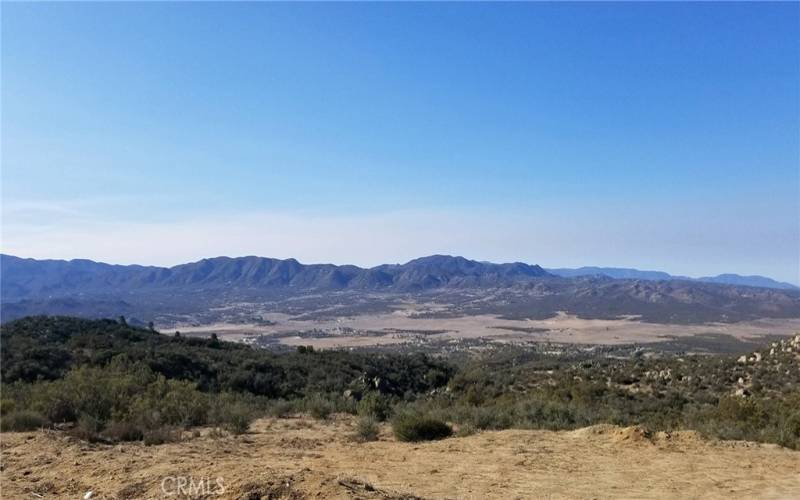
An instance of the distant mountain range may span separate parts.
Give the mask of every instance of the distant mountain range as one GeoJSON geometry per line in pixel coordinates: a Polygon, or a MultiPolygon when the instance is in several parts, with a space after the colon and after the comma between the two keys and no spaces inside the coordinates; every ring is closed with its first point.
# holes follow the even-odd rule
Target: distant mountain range
{"type": "Polygon", "coordinates": [[[167,268],[135,265],[113,265],[86,260],[36,260],[0,254],[0,313],[3,321],[33,314],[60,314],[90,317],[111,317],[122,314],[141,319],[158,318],[166,322],[201,317],[211,320],[231,319],[234,308],[238,319],[245,318],[248,310],[281,310],[293,315],[333,307],[340,311],[390,310],[404,294],[436,294],[428,300],[449,304],[452,314],[493,314],[516,318],[549,317],[561,310],[595,319],[637,314],[647,321],[690,323],[716,321],[735,321],[765,317],[800,317],[800,290],[774,287],[777,282],[765,278],[724,275],[699,281],[655,272],[608,268],[548,269],[523,263],[495,264],[442,255],[418,258],[403,264],[387,264],[365,269],[353,265],[305,264],[293,259],[284,260],[260,257],[217,257],[167,268]],[[246,304],[263,304],[254,308],[246,304]]]}
{"type": "Polygon", "coordinates": [[[212,288],[292,288],[313,291],[340,290],[346,289],[412,292],[441,287],[475,287],[506,286],[536,278],[553,277],[539,266],[520,263],[498,264],[479,262],[459,257],[437,255],[416,259],[403,264],[387,264],[367,269],[351,265],[303,264],[294,259],[283,260],[252,256],[236,258],[218,257],[168,268],[136,265],[111,265],[82,259],[66,261],[25,259],[8,255],[0,255],[1,291],[3,300],[13,300],[70,295],[75,293],[88,294],[99,292],[176,288],[185,289],[212,288]]]}
{"type": "Polygon", "coordinates": [[[744,276],[736,274],[721,274],[716,276],[695,278],[673,275],[659,271],[643,271],[638,269],[606,267],[582,267],[578,268],[549,268],[545,271],[558,276],[567,277],[590,276],[606,276],[617,279],[654,280],[680,280],[757,287],[791,290],[796,290],[800,288],[790,283],[780,282],[767,277],[756,275],[744,276]]]}

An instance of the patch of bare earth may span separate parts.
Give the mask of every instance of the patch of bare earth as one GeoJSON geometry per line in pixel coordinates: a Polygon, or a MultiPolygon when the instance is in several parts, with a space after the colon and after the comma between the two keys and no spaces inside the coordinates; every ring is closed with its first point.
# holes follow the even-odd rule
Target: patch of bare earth
{"type": "Polygon", "coordinates": [[[115,445],[87,444],[59,432],[6,433],[2,435],[2,498],[81,498],[90,490],[93,498],[298,498],[752,498],[800,498],[800,453],[775,446],[741,442],[707,441],[691,432],[649,434],[638,428],[622,428],[605,425],[563,432],[510,430],[480,433],[472,436],[418,444],[395,442],[386,426],[377,442],[359,443],[351,439],[356,420],[342,415],[324,423],[306,419],[261,419],[254,424],[249,435],[220,437],[207,434],[178,443],[147,447],[139,443],[115,445]],[[180,496],[175,478],[184,477],[204,487],[180,496]]]}

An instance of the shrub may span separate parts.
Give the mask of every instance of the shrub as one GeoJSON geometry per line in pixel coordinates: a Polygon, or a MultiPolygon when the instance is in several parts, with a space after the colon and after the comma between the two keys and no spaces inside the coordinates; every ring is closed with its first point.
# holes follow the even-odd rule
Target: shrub
{"type": "Polygon", "coordinates": [[[48,401],[43,403],[44,409],[44,413],[50,421],[59,423],[60,422],[73,422],[77,420],[76,404],[69,398],[62,395],[54,394],[52,398],[48,401]]]}
{"type": "Polygon", "coordinates": [[[443,421],[415,413],[404,413],[395,417],[392,423],[393,431],[397,439],[401,441],[414,442],[419,441],[443,439],[452,435],[452,428],[443,421]]]}
{"type": "Polygon", "coordinates": [[[255,417],[258,409],[257,401],[243,397],[239,395],[228,393],[217,394],[211,401],[208,414],[208,422],[214,425],[219,426],[234,434],[241,434],[246,433],[255,417]]]}
{"type": "Polygon", "coordinates": [[[146,386],[142,392],[134,397],[126,410],[138,424],[145,428],[165,425],[186,427],[205,424],[208,419],[209,407],[208,396],[196,390],[194,384],[185,381],[167,380],[162,376],[158,376],[153,382],[146,386]]]}
{"type": "MultiPolygon", "coordinates": [[[[205,424],[207,420],[208,408],[208,396],[197,391],[194,383],[183,381],[169,380],[165,382],[164,392],[158,405],[160,413],[164,422],[171,425],[186,427],[205,424]]],[[[159,377],[159,381],[164,380],[159,377]]]]}
{"type": "Polygon", "coordinates": [[[330,400],[321,395],[315,395],[305,400],[305,409],[314,419],[326,419],[335,411],[334,405],[330,400]]]}
{"type": "MultiPolygon", "coordinates": [[[[541,429],[541,428],[554,430],[574,428],[576,425],[576,417],[573,411],[569,405],[558,401],[533,399],[521,403],[517,405],[516,410],[518,421],[518,425],[525,428],[541,429]]],[[[595,421],[587,420],[582,423],[589,424],[602,421],[602,416],[598,415],[595,421]]]]}
{"type": "Polygon", "coordinates": [[[736,397],[725,397],[720,399],[717,407],[706,424],[708,432],[724,439],[756,439],[759,433],[767,430],[768,415],[757,401],[736,397]]]}
{"type": "Polygon", "coordinates": [[[224,428],[234,434],[243,434],[247,432],[253,419],[252,411],[244,403],[238,403],[229,407],[227,412],[222,422],[224,428]]]}
{"type": "Polygon", "coordinates": [[[475,434],[478,430],[473,424],[468,423],[463,425],[459,426],[456,434],[457,437],[464,437],[469,436],[475,434]]]}
{"type": "Polygon", "coordinates": [[[371,417],[379,421],[385,421],[391,414],[391,406],[387,398],[375,391],[370,391],[364,395],[364,397],[357,403],[357,414],[363,417],[371,417]]]}
{"type": "Polygon", "coordinates": [[[2,399],[0,402],[0,415],[6,415],[10,413],[14,412],[16,407],[14,399],[2,399]]]}
{"type": "Polygon", "coordinates": [[[296,405],[292,402],[281,399],[277,400],[271,401],[266,410],[268,415],[278,418],[284,418],[288,416],[297,411],[296,405]]]}
{"type": "Polygon", "coordinates": [[[99,433],[103,428],[103,422],[99,419],[88,414],[82,414],[78,420],[77,424],[71,432],[74,436],[87,441],[94,442],[101,440],[99,433]]]}
{"type": "Polygon", "coordinates": [[[0,429],[4,432],[19,432],[36,430],[44,427],[48,425],[48,421],[45,417],[38,413],[30,411],[12,411],[0,417],[0,429]]]}
{"type": "Polygon", "coordinates": [[[487,406],[483,407],[474,408],[471,417],[471,424],[477,429],[483,430],[488,429],[505,429],[513,426],[513,417],[509,410],[503,407],[497,406],[487,406]]]}
{"type": "Polygon", "coordinates": [[[795,438],[800,438],[800,410],[787,417],[784,428],[788,435],[795,438]]]}
{"type": "Polygon", "coordinates": [[[144,432],[143,437],[143,441],[146,446],[157,445],[173,442],[177,442],[181,440],[181,431],[172,427],[166,426],[161,427],[150,430],[144,432]]]}
{"type": "Polygon", "coordinates": [[[379,433],[379,427],[375,418],[368,416],[364,417],[361,417],[358,421],[356,429],[356,439],[363,442],[377,440],[379,433]]]}
{"type": "Polygon", "coordinates": [[[109,424],[103,433],[105,437],[115,442],[124,441],[138,441],[143,439],[144,433],[140,427],[131,422],[120,422],[114,421],[109,424]]]}

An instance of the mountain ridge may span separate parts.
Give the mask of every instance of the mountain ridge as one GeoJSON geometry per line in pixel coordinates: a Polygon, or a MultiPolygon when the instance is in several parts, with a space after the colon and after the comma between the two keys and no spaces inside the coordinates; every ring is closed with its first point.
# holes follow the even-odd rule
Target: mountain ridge
{"type": "Polygon", "coordinates": [[[169,267],[130,265],[115,265],[83,259],[67,260],[35,260],[0,254],[0,269],[2,276],[2,297],[16,299],[75,292],[90,293],[111,287],[145,289],[150,288],[209,287],[243,287],[264,288],[289,286],[312,290],[369,289],[390,288],[394,291],[417,291],[445,286],[501,286],[536,278],[554,277],[539,266],[517,262],[500,264],[480,262],[459,257],[436,255],[414,259],[403,264],[385,264],[369,268],[347,265],[321,264],[303,264],[292,258],[280,259],[253,256],[239,257],[215,257],[169,267]]]}
{"type": "Polygon", "coordinates": [[[585,266],[578,268],[544,268],[547,272],[559,276],[568,278],[584,276],[594,276],[601,275],[616,279],[633,279],[653,281],[668,280],[676,280],[733,285],[788,290],[800,290],[800,287],[787,282],[783,282],[759,275],[741,275],[733,273],[725,273],[714,276],[705,276],[696,278],[679,275],[673,275],[663,271],[643,270],[631,268],[585,266]]]}
{"type": "Polygon", "coordinates": [[[57,314],[88,317],[113,317],[117,315],[171,322],[193,317],[211,321],[221,318],[247,318],[256,303],[296,315],[335,309],[339,315],[359,314],[368,311],[389,311],[407,294],[429,294],[427,299],[447,304],[451,314],[487,314],[518,318],[546,318],[561,311],[587,318],[614,318],[633,315],[652,322],[689,323],[722,321],[726,322],[767,317],[800,319],[800,291],[680,280],[615,279],[602,274],[560,277],[538,266],[519,262],[497,264],[444,255],[421,257],[402,264],[385,264],[366,269],[353,265],[303,264],[294,259],[278,259],[262,257],[215,257],[170,267],[107,264],[81,259],[69,261],[25,259],[0,253],[0,314],[2,321],[34,314],[57,314]]]}
{"type": "MultiPolygon", "coordinates": [[[[70,280],[80,279],[81,273],[102,271],[109,286],[120,278],[119,273],[127,274],[138,273],[140,278],[132,284],[139,286],[148,286],[161,283],[165,286],[180,286],[218,280],[240,280],[236,285],[249,286],[276,286],[289,284],[301,272],[305,271],[305,276],[297,279],[296,285],[324,289],[386,287],[397,283],[396,273],[411,272],[399,280],[401,286],[411,290],[428,288],[450,283],[453,277],[459,277],[458,285],[481,285],[479,278],[481,274],[494,275],[488,281],[509,282],[520,279],[556,276],[566,278],[590,276],[604,276],[614,279],[661,281],[677,280],[789,290],[800,290],[798,286],[759,275],[742,275],[731,273],[695,278],[658,271],[629,268],[590,266],[575,268],[546,268],[521,262],[497,263],[472,260],[463,257],[438,254],[412,259],[405,263],[383,264],[371,267],[362,267],[348,264],[340,265],[326,263],[304,264],[293,258],[282,259],[252,255],[239,257],[217,256],[168,267],[133,264],[127,265],[113,264],[85,259],[36,259],[0,254],[4,286],[8,284],[7,265],[40,265],[39,272],[65,272],[67,266],[70,280]]],[[[12,271],[11,286],[19,286],[12,271]]],[[[83,281],[82,286],[92,285],[83,281]]]]}

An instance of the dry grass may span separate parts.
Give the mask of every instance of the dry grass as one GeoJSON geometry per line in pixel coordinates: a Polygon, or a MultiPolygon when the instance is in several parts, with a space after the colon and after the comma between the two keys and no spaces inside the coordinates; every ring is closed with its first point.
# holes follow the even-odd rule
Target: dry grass
{"type": "Polygon", "coordinates": [[[7,433],[2,436],[3,469],[1,474],[4,498],[34,498],[32,492],[48,498],[78,498],[91,489],[97,498],[161,498],[161,481],[168,476],[223,479],[226,493],[208,498],[303,498],[307,497],[334,498],[523,498],[796,498],[800,496],[800,453],[765,444],[705,441],[692,432],[651,434],[639,428],[622,428],[605,425],[568,432],[506,430],[424,443],[402,443],[395,441],[387,424],[381,425],[377,441],[362,443],[352,441],[356,418],[336,415],[325,421],[306,419],[264,419],[255,422],[247,435],[213,438],[203,435],[180,442],[147,447],[134,442],[118,445],[86,444],[59,432],[7,433]]]}

